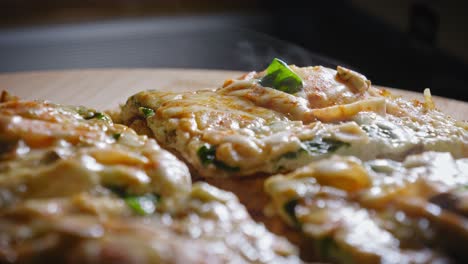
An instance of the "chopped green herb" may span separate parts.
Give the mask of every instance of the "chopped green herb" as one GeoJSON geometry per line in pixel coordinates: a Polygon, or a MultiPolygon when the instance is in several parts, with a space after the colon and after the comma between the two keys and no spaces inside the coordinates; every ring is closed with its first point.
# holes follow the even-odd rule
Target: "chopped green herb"
{"type": "Polygon", "coordinates": [[[153,116],[155,113],[153,109],[145,107],[139,107],[139,112],[146,118],[153,116]]]}
{"type": "Polygon", "coordinates": [[[303,83],[301,78],[295,73],[291,69],[286,63],[276,58],[271,62],[271,63],[266,70],[266,75],[260,80],[259,84],[265,87],[269,87],[288,93],[293,94],[299,92],[303,87],[303,83]]]}
{"type": "Polygon", "coordinates": [[[90,109],[80,106],[79,106],[75,108],[78,114],[84,118],[85,119],[91,119],[95,112],[90,109]]]}
{"type": "Polygon", "coordinates": [[[100,112],[96,112],[92,113],[88,114],[90,115],[84,116],[83,115],[84,119],[88,120],[93,119],[97,119],[101,120],[110,121],[109,117],[106,115],[100,112]]]}
{"type": "Polygon", "coordinates": [[[114,133],[112,136],[116,141],[119,140],[120,136],[121,138],[121,133],[114,133]]]}
{"type": "Polygon", "coordinates": [[[296,159],[304,153],[308,153],[309,155],[314,154],[324,154],[331,153],[337,150],[342,147],[348,147],[351,145],[348,143],[330,139],[314,138],[314,139],[302,142],[302,147],[298,150],[294,152],[288,152],[280,156],[280,158],[289,159],[296,159]]]}
{"type": "Polygon", "coordinates": [[[198,149],[197,154],[201,161],[204,166],[213,163],[216,157],[215,155],[216,151],[216,148],[214,147],[208,147],[204,145],[198,149]]]}
{"type": "Polygon", "coordinates": [[[368,135],[375,138],[375,137],[382,138],[395,139],[399,138],[393,133],[392,133],[391,129],[388,128],[375,125],[361,125],[362,129],[368,133],[368,135]]]}
{"type": "Polygon", "coordinates": [[[226,171],[232,172],[236,172],[240,171],[240,167],[236,167],[230,166],[221,161],[215,159],[213,162],[214,165],[219,168],[226,171]]]}
{"type": "Polygon", "coordinates": [[[120,186],[105,186],[118,196],[124,199],[127,205],[136,213],[140,215],[146,215],[154,213],[156,209],[156,203],[161,199],[160,195],[151,193],[146,194],[142,195],[134,195],[128,194],[124,188],[120,186]]]}
{"type": "Polygon", "coordinates": [[[105,120],[107,119],[107,115],[106,117],[103,113],[99,112],[96,112],[94,116],[94,118],[101,120],[105,120]]]}
{"type": "Polygon", "coordinates": [[[344,146],[349,148],[350,144],[348,143],[330,139],[315,138],[312,140],[303,142],[303,149],[310,153],[320,154],[324,154],[331,153],[335,151],[344,146]]]}
{"type": "Polygon", "coordinates": [[[138,196],[128,196],[124,198],[125,201],[128,206],[136,213],[140,215],[146,215],[154,213],[156,209],[156,202],[159,201],[160,197],[156,195],[152,194],[144,194],[146,195],[138,196]]]}
{"type": "Polygon", "coordinates": [[[198,149],[197,154],[203,165],[206,166],[210,164],[212,164],[221,169],[227,171],[235,172],[240,170],[240,168],[238,167],[229,166],[223,162],[216,159],[216,147],[212,146],[208,146],[204,145],[198,149]]]}
{"type": "Polygon", "coordinates": [[[286,213],[290,218],[296,227],[300,227],[300,224],[297,218],[295,211],[295,209],[298,203],[298,199],[293,199],[284,204],[283,208],[286,213]]]}

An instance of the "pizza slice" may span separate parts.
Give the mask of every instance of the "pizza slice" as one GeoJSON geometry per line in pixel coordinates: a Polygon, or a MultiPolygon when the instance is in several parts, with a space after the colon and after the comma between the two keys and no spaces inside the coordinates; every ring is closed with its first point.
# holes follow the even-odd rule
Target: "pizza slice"
{"type": "Polygon", "coordinates": [[[267,210],[272,216],[270,226],[278,232],[295,238],[306,258],[325,260],[340,263],[460,263],[468,257],[465,247],[468,238],[468,158],[454,159],[450,153],[426,152],[408,156],[401,162],[388,159],[380,159],[363,162],[355,157],[335,156],[313,162],[290,173],[271,177],[265,183],[265,190],[271,198],[271,203],[267,210]],[[274,216],[281,217],[283,227],[274,216]]]}
{"type": "Polygon", "coordinates": [[[263,181],[269,175],[281,172],[287,172],[332,155],[351,156],[365,161],[380,158],[389,158],[401,162],[407,155],[433,151],[449,152],[456,158],[468,157],[468,124],[457,121],[436,109],[429,92],[425,90],[425,102],[410,101],[374,87],[365,76],[339,66],[336,70],[318,66],[301,68],[287,65],[277,59],[264,71],[248,73],[237,79],[226,80],[219,89],[176,93],[168,91],[144,91],[130,97],[122,108],[119,120],[140,133],[156,138],[161,145],[185,161],[192,170],[195,178],[202,178],[218,187],[233,191],[256,219],[263,220],[263,209],[268,199],[263,191],[263,181]]]}
{"type": "Polygon", "coordinates": [[[263,225],[255,223],[234,195],[204,183],[192,184],[188,168],[173,155],[163,149],[152,139],[138,135],[130,128],[113,123],[105,113],[82,107],[72,107],[37,101],[20,101],[3,94],[0,108],[0,263],[41,263],[45,261],[61,263],[243,263],[300,263],[295,247],[285,240],[267,231],[263,225]]]}
{"type": "Polygon", "coordinates": [[[279,60],[275,60],[263,73],[251,72],[238,79],[228,80],[219,89],[178,93],[158,91],[145,91],[132,96],[122,108],[121,121],[139,132],[155,138],[164,147],[172,151],[189,163],[199,176],[206,178],[242,177],[263,174],[270,174],[294,169],[307,164],[311,161],[327,157],[333,154],[354,156],[364,160],[386,157],[401,161],[409,154],[431,151],[449,152],[456,157],[468,157],[468,127],[466,123],[457,121],[435,109],[429,91],[425,92],[426,102],[410,101],[393,95],[387,91],[374,88],[363,75],[341,67],[334,70],[318,66],[301,68],[287,65],[279,60]]]}
{"type": "Polygon", "coordinates": [[[121,121],[140,132],[156,138],[160,144],[180,157],[190,165],[195,175],[221,188],[233,191],[247,207],[254,218],[263,221],[274,232],[284,235],[300,246],[302,255],[307,259],[329,260],[342,263],[408,263],[449,262],[463,257],[463,251],[454,241],[466,241],[465,220],[463,216],[464,194],[459,191],[467,182],[468,128],[466,123],[455,120],[436,109],[428,89],[424,92],[425,102],[410,101],[374,87],[365,76],[341,67],[334,70],[322,67],[303,67],[289,66],[277,59],[265,71],[249,73],[237,79],[228,80],[218,89],[178,93],[159,91],[145,91],[132,96],[122,108],[121,121]],[[447,195],[460,201],[455,213],[435,201],[447,195]],[[285,176],[268,177],[273,173],[289,173],[285,176]],[[433,216],[431,208],[441,213],[433,216]],[[268,217],[272,213],[280,217],[268,217]]]}

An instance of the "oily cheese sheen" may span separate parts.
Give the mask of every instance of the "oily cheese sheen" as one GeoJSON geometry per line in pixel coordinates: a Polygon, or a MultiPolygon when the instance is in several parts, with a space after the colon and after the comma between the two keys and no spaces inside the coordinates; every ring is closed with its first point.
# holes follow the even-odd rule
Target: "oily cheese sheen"
{"type": "Polygon", "coordinates": [[[311,161],[334,154],[354,156],[364,160],[385,157],[401,160],[410,153],[417,153],[430,150],[449,152],[456,157],[466,157],[468,153],[468,136],[466,123],[459,122],[440,112],[427,102],[408,101],[372,87],[364,76],[339,67],[337,71],[322,67],[290,68],[304,80],[303,89],[294,95],[268,87],[261,86],[259,82],[265,73],[249,73],[239,79],[228,80],[219,89],[202,91],[177,93],[158,91],[144,91],[132,96],[122,108],[122,122],[157,139],[163,146],[175,152],[189,162],[202,177],[233,177],[254,175],[260,173],[270,174],[297,168],[311,161]],[[141,109],[151,109],[153,114],[146,116],[142,113],[141,109]]]}
{"type": "Polygon", "coordinates": [[[341,263],[351,259],[356,263],[451,263],[450,254],[464,260],[468,257],[465,246],[468,240],[467,214],[468,158],[454,159],[449,153],[433,152],[425,152],[421,154],[407,156],[405,160],[401,162],[385,159],[380,159],[363,162],[353,157],[345,156],[335,156],[310,163],[306,166],[287,174],[274,176],[265,181],[265,189],[271,198],[270,211],[310,240],[310,247],[319,258],[341,263]]]}
{"type": "Polygon", "coordinates": [[[302,259],[311,261],[329,261],[335,263],[455,263],[467,258],[464,246],[468,241],[468,124],[455,120],[437,109],[428,90],[424,91],[424,101],[408,100],[372,86],[371,82],[363,75],[342,67],[335,70],[319,66],[309,67],[296,67],[275,59],[267,69],[261,72],[250,72],[236,79],[228,79],[217,89],[186,92],[175,92],[156,90],[143,91],[131,96],[123,106],[117,120],[141,133],[154,138],[164,147],[185,161],[193,172],[193,176],[235,193],[253,216],[264,223],[271,230],[288,238],[300,247],[302,259]]]}
{"type": "Polygon", "coordinates": [[[159,146],[154,139],[137,135],[131,128],[113,123],[108,115],[91,109],[58,105],[47,102],[18,100],[3,93],[0,109],[0,263],[248,263],[300,263],[295,247],[282,238],[272,235],[264,226],[253,221],[234,195],[204,183],[192,183],[187,166],[173,155],[159,146]]]}
{"type": "Polygon", "coordinates": [[[0,263],[205,263],[457,263],[466,263],[468,238],[468,124],[454,119],[438,110],[427,88],[424,92],[424,101],[409,100],[374,87],[364,75],[342,67],[331,69],[319,66],[299,67],[275,59],[264,71],[247,73],[219,84],[219,88],[177,93],[182,88],[144,91],[129,97],[118,112],[107,113],[84,107],[67,106],[41,101],[24,101],[3,92],[0,96],[0,263]]]}

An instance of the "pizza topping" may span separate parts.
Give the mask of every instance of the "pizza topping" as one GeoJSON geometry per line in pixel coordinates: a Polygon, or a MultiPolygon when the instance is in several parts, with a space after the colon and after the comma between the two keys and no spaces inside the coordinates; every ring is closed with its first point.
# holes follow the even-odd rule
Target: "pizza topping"
{"type": "MultiPolygon", "coordinates": [[[[173,155],[159,147],[155,140],[139,135],[127,127],[113,124],[111,120],[103,122],[94,110],[62,106],[42,102],[11,101],[0,104],[0,230],[1,238],[0,262],[27,263],[45,257],[52,263],[74,262],[79,263],[200,263],[206,262],[225,263],[300,263],[295,247],[282,238],[274,235],[251,219],[247,212],[234,195],[218,189],[205,183],[192,184],[188,168],[173,155]]],[[[208,163],[224,170],[233,169],[216,159],[216,147],[207,146],[201,151],[208,163]]]]}
{"type": "Polygon", "coordinates": [[[213,162],[216,158],[216,149],[213,147],[201,146],[197,152],[202,164],[206,166],[207,165],[213,163],[213,162]]]}
{"type": "MultiPolygon", "coordinates": [[[[273,176],[265,181],[265,190],[270,195],[274,209],[285,222],[315,242],[324,259],[362,263],[406,263],[416,259],[420,263],[447,260],[434,241],[439,237],[448,238],[436,227],[444,224],[461,231],[459,237],[464,237],[463,221],[457,218],[468,206],[461,195],[452,191],[459,185],[466,185],[468,168],[462,160],[453,159],[468,156],[468,141],[467,126],[448,117],[434,108],[432,100],[426,91],[426,104],[406,100],[375,88],[365,76],[342,67],[335,70],[318,66],[300,68],[275,59],[265,72],[252,72],[234,80],[227,80],[220,89],[206,91],[175,93],[154,91],[142,92],[132,97],[131,102],[123,108],[124,122],[132,122],[141,105],[149,106],[158,114],[153,118],[142,120],[160,142],[177,153],[193,166],[199,175],[215,182],[227,181],[226,186],[233,182],[250,192],[258,191],[255,187],[241,184],[241,178],[282,172],[290,174],[273,176]],[[432,149],[439,153],[428,153],[432,149]]],[[[256,195],[246,195],[245,199],[257,210],[262,199],[250,199],[256,195]]],[[[207,199],[217,200],[206,193],[207,199]]]]}
{"type": "Polygon", "coordinates": [[[94,118],[100,120],[104,120],[109,121],[110,119],[107,115],[102,113],[103,112],[96,112],[94,113],[90,116],[85,117],[85,119],[90,120],[88,119],[92,119],[94,118]]]}
{"type": "MultiPolygon", "coordinates": [[[[134,194],[130,194],[125,188],[114,185],[110,185],[106,187],[119,197],[123,199],[129,208],[135,213],[139,215],[147,215],[151,214],[155,212],[157,203],[161,200],[161,196],[157,194],[151,193],[147,193],[138,195],[134,194]]],[[[116,183],[111,183],[114,184],[116,183]]]]}
{"type": "Polygon", "coordinates": [[[319,120],[325,122],[334,122],[350,120],[360,112],[373,112],[381,115],[385,115],[386,109],[386,102],[384,98],[373,98],[371,99],[366,99],[358,101],[348,104],[338,105],[317,109],[312,109],[314,110],[310,113],[319,120]]]}
{"type": "Polygon", "coordinates": [[[261,86],[251,81],[233,80],[233,82],[227,86],[219,89],[217,93],[224,95],[235,96],[251,102],[258,106],[273,110],[284,115],[293,120],[300,120],[308,123],[316,120],[315,118],[309,114],[310,111],[307,100],[297,95],[300,93],[290,94],[270,88],[261,86]]]}
{"type": "Polygon", "coordinates": [[[155,113],[153,109],[145,107],[139,107],[139,110],[142,115],[146,118],[153,116],[155,113]]]}
{"type": "Polygon", "coordinates": [[[409,156],[403,163],[384,159],[361,163],[358,159],[336,156],[316,161],[285,175],[278,175],[268,179],[265,183],[265,190],[270,196],[275,209],[285,222],[298,229],[304,234],[317,241],[319,246],[324,238],[333,241],[332,251],[323,252],[320,256],[328,260],[343,261],[340,256],[344,254],[348,256],[348,261],[363,263],[376,261],[398,263],[416,260],[415,256],[419,256],[417,263],[425,263],[437,260],[448,260],[447,256],[464,257],[463,249],[450,241],[468,241],[467,218],[466,185],[468,174],[464,169],[465,159],[455,160],[447,153],[426,152],[420,155],[409,156]],[[450,249],[441,255],[440,248],[450,249]]]}
{"type": "Polygon", "coordinates": [[[313,139],[306,141],[302,141],[302,150],[306,151],[308,153],[313,155],[316,154],[330,154],[342,147],[349,147],[350,145],[349,143],[341,142],[343,141],[338,141],[331,139],[317,137],[313,139]]]}
{"type": "Polygon", "coordinates": [[[191,193],[191,197],[198,199],[205,202],[216,201],[224,204],[228,203],[234,199],[236,199],[234,195],[231,193],[221,190],[206,183],[202,182],[199,182],[193,186],[191,193]]]}
{"type": "Polygon", "coordinates": [[[125,201],[130,208],[136,213],[140,215],[146,215],[154,213],[156,209],[156,202],[159,200],[160,196],[158,196],[151,194],[145,194],[147,195],[137,196],[128,196],[124,198],[125,201]]]}
{"type": "Polygon", "coordinates": [[[61,114],[67,112],[70,114],[73,113],[78,113],[80,116],[86,120],[96,119],[98,120],[111,121],[110,117],[106,114],[102,112],[96,111],[93,109],[88,108],[81,106],[76,107],[66,106],[62,106],[62,108],[60,109],[55,109],[61,114]]]}
{"type": "Polygon", "coordinates": [[[352,121],[350,122],[346,122],[332,126],[328,130],[330,133],[332,138],[336,140],[348,143],[366,144],[369,142],[369,138],[365,131],[356,122],[352,121]]]}
{"type": "Polygon", "coordinates": [[[197,154],[202,164],[205,166],[212,164],[218,168],[227,171],[231,171],[235,172],[241,170],[239,169],[241,168],[228,165],[222,161],[218,160],[216,157],[216,147],[212,146],[208,146],[204,145],[205,146],[202,146],[198,149],[197,154]]]}
{"type": "Polygon", "coordinates": [[[362,93],[370,89],[371,85],[371,81],[367,80],[365,76],[356,72],[340,66],[337,66],[337,77],[341,80],[350,85],[356,92],[361,93],[362,93]]]}
{"type": "Polygon", "coordinates": [[[427,110],[434,110],[435,108],[435,104],[433,100],[432,101],[432,96],[430,90],[431,89],[426,88],[423,93],[425,101],[424,100],[424,105],[427,110]]]}
{"type": "Polygon", "coordinates": [[[140,133],[152,135],[167,147],[179,152],[185,159],[189,160],[198,172],[205,177],[234,176],[246,176],[257,173],[275,173],[279,170],[290,170],[304,165],[311,161],[333,153],[356,156],[364,160],[385,156],[393,159],[400,160],[410,153],[418,153],[428,150],[449,151],[457,157],[464,155],[468,138],[462,128],[436,129],[438,122],[450,123],[449,119],[437,118],[437,121],[420,123],[409,118],[402,118],[386,113],[388,99],[383,97],[374,97],[348,104],[314,109],[307,108],[307,102],[295,104],[290,97],[302,100],[303,98],[276,90],[259,86],[246,81],[243,85],[237,86],[237,80],[216,91],[185,92],[178,95],[156,91],[142,92],[132,97],[133,105],[125,106],[124,113],[138,112],[138,102],[147,103],[147,98],[159,98],[153,111],[159,113],[152,118],[142,121],[140,133]],[[312,144],[310,150],[302,143],[315,138],[323,138],[346,143],[339,148],[327,147],[331,144],[312,144]],[[206,166],[208,155],[202,155],[204,151],[210,149],[205,154],[213,153],[212,147],[204,150],[203,145],[216,147],[216,159],[206,166]],[[303,121],[308,114],[310,123],[303,121]],[[318,117],[325,122],[313,121],[318,117]],[[150,133],[145,132],[147,128],[151,129],[150,133]]]}
{"type": "Polygon", "coordinates": [[[323,185],[330,186],[351,192],[354,191],[369,187],[371,183],[369,176],[365,169],[359,161],[350,157],[323,159],[312,163],[312,165],[304,167],[296,171],[295,178],[312,177],[317,180],[317,182],[323,185]]]}
{"type": "Polygon", "coordinates": [[[121,138],[121,133],[115,133],[113,134],[112,135],[112,139],[113,137],[116,141],[119,140],[120,136],[121,138]]]}
{"type": "Polygon", "coordinates": [[[303,84],[301,78],[293,71],[289,67],[286,63],[276,58],[275,58],[266,70],[266,74],[259,82],[262,86],[266,87],[270,87],[287,93],[292,94],[299,92],[303,88],[303,84]]]}

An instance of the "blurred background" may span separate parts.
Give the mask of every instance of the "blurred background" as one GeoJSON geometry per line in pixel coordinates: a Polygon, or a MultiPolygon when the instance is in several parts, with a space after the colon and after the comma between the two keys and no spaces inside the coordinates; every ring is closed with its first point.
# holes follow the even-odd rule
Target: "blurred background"
{"type": "Polygon", "coordinates": [[[442,0],[395,0],[391,1],[357,0],[304,1],[294,0],[273,1],[259,0],[203,0],[199,1],[177,0],[0,0],[0,72],[64,69],[112,67],[125,68],[147,68],[164,67],[222,69],[249,71],[264,69],[275,56],[281,58],[290,64],[302,66],[318,64],[333,67],[340,64],[361,72],[376,84],[416,91],[429,87],[434,94],[468,101],[468,6],[468,1],[442,0]]]}

